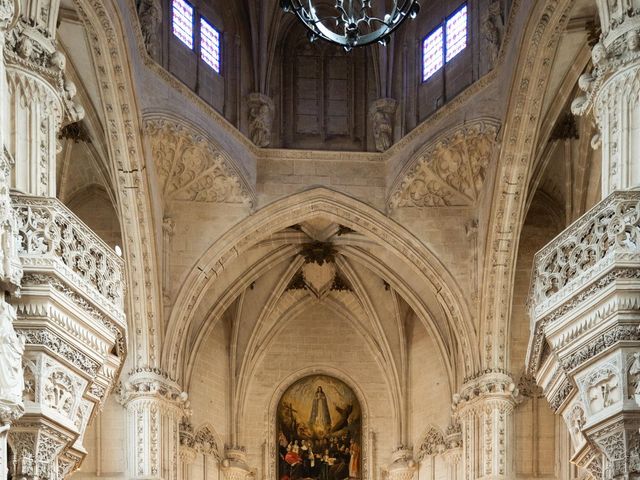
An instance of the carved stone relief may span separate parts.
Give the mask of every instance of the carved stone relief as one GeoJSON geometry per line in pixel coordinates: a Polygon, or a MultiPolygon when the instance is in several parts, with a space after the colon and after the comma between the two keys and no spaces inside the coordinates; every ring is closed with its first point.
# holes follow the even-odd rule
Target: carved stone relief
{"type": "Polygon", "coordinates": [[[395,99],[389,98],[384,98],[376,100],[370,107],[369,112],[371,121],[376,150],[380,152],[384,152],[390,148],[394,140],[394,132],[395,116],[398,103],[395,99]]]}
{"type": "Polygon", "coordinates": [[[148,120],[145,124],[145,131],[150,140],[153,158],[157,169],[162,191],[166,199],[201,202],[252,204],[251,196],[238,175],[231,167],[222,152],[203,137],[181,125],[163,120],[148,120]]]}
{"type": "Polygon", "coordinates": [[[271,144],[271,140],[273,127],[273,120],[275,109],[273,102],[269,97],[260,93],[251,93],[247,98],[249,110],[249,135],[253,143],[259,147],[267,147],[271,144]]]}
{"type": "Polygon", "coordinates": [[[468,124],[449,133],[422,149],[410,163],[411,167],[393,189],[389,201],[390,208],[407,207],[437,207],[475,204],[481,192],[487,170],[496,151],[498,127],[496,123],[489,121],[476,121],[468,124]]]}
{"type": "Polygon", "coordinates": [[[138,15],[142,32],[145,47],[147,51],[152,57],[156,58],[159,40],[158,36],[158,32],[162,17],[162,7],[159,0],[141,0],[138,7],[138,15]]]}
{"type": "Polygon", "coordinates": [[[618,370],[615,365],[610,364],[606,364],[588,374],[581,382],[581,390],[585,404],[592,415],[601,411],[622,400],[622,386],[618,370]]]}

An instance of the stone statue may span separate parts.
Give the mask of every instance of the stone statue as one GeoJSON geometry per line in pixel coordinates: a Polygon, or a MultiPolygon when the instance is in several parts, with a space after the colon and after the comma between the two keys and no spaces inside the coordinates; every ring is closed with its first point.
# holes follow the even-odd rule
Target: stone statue
{"type": "Polygon", "coordinates": [[[158,28],[162,18],[162,8],[159,0],[141,0],[138,9],[138,14],[144,41],[146,49],[150,56],[155,57],[157,52],[158,36],[158,28]]]}
{"type": "Polygon", "coordinates": [[[22,359],[25,347],[24,344],[24,339],[17,336],[13,326],[16,315],[14,308],[3,300],[0,303],[0,403],[10,404],[14,404],[18,405],[22,403],[22,396],[24,388],[24,381],[22,363],[22,359]]]}
{"type": "Polygon", "coordinates": [[[488,12],[482,24],[481,30],[485,44],[485,51],[487,52],[488,58],[489,69],[493,68],[497,60],[499,54],[504,26],[501,9],[500,0],[492,2],[489,6],[488,12]]]}
{"type": "Polygon", "coordinates": [[[273,101],[265,95],[258,93],[253,93],[248,96],[249,114],[249,124],[250,137],[253,143],[259,147],[266,147],[270,145],[272,132],[274,108],[273,101]]]}
{"type": "Polygon", "coordinates": [[[371,106],[370,110],[370,114],[376,151],[383,152],[390,148],[393,142],[393,121],[398,103],[393,99],[389,98],[384,98],[375,101],[371,106]]]}

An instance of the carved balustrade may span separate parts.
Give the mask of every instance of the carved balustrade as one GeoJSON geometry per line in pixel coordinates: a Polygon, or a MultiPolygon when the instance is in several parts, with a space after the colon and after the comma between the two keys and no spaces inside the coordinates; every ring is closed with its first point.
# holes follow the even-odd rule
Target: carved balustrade
{"type": "Polygon", "coordinates": [[[82,438],[87,425],[114,385],[126,354],[126,323],[124,313],[124,266],[122,260],[93,232],[56,199],[15,194],[11,198],[16,221],[17,251],[24,270],[19,294],[11,297],[10,302],[16,309],[15,331],[25,339],[25,351],[23,359],[25,386],[23,397],[25,413],[9,430],[9,444],[12,449],[11,473],[16,478],[61,479],[77,468],[86,454],[82,444],[82,438]]]}
{"type": "Polygon", "coordinates": [[[542,388],[552,408],[564,418],[570,431],[574,448],[573,462],[588,470],[593,478],[635,478],[640,472],[640,438],[637,433],[640,426],[640,191],[613,192],[535,255],[530,304],[533,332],[528,351],[528,368],[542,388]]]}

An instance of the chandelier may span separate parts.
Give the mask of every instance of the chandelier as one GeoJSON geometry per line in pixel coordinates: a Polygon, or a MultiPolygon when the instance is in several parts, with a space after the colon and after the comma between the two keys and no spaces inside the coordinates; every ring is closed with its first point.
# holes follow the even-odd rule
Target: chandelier
{"type": "Polygon", "coordinates": [[[293,12],[309,31],[308,36],[312,42],[320,38],[342,46],[348,51],[354,47],[365,46],[377,42],[387,46],[391,34],[409,17],[413,19],[418,14],[420,7],[418,0],[375,0],[335,0],[331,1],[315,0],[280,0],[281,8],[286,12],[293,12]]]}

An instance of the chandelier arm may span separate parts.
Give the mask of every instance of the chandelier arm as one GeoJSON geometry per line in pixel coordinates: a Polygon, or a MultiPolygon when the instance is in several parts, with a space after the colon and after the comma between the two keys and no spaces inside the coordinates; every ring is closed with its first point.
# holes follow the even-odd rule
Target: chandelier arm
{"type": "Polygon", "coordinates": [[[391,10],[382,18],[375,16],[369,16],[368,11],[373,9],[371,0],[351,0],[350,7],[350,13],[345,9],[344,0],[338,0],[334,7],[338,15],[332,16],[319,17],[313,0],[281,0],[281,5],[284,10],[294,13],[310,32],[310,39],[321,38],[325,40],[342,46],[348,50],[357,46],[363,46],[378,42],[386,44],[390,35],[409,17],[414,19],[420,8],[418,0],[394,0],[391,10]],[[353,12],[358,9],[354,2],[359,2],[359,15],[353,12]],[[329,28],[326,23],[334,24],[337,30],[329,28]],[[339,31],[344,28],[344,32],[339,31]]]}

